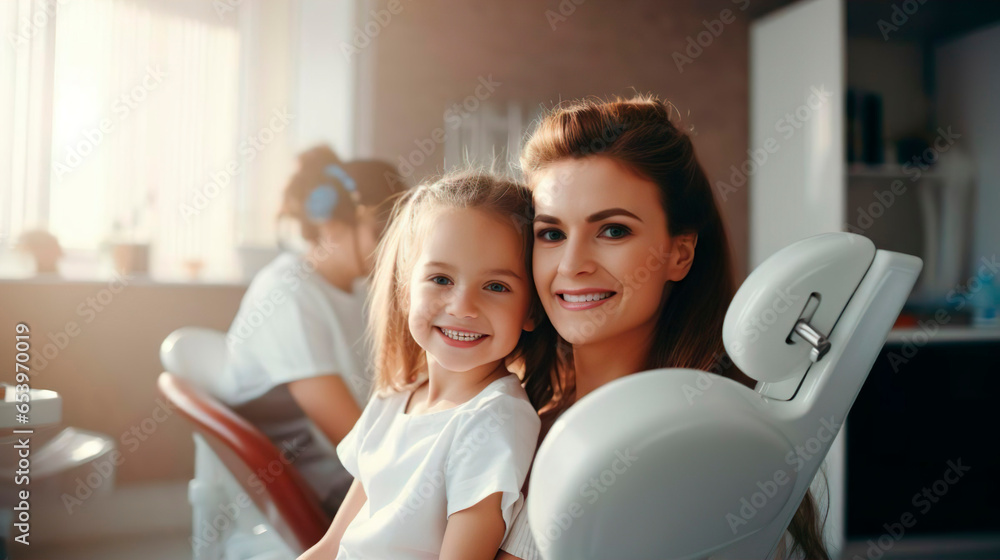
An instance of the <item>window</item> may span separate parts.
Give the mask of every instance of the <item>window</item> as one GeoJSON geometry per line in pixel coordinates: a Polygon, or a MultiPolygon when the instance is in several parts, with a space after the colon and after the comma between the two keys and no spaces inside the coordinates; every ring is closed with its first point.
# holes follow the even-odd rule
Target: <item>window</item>
{"type": "MultiPolygon", "coordinates": [[[[150,244],[150,272],[157,278],[179,278],[201,262],[204,279],[231,279],[239,274],[235,247],[241,242],[273,239],[273,224],[258,218],[263,200],[276,212],[275,196],[294,159],[286,138],[292,132],[287,116],[288,83],[268,92],[268,106],[256,112],[260,87],[249,93],[240,84],[261,83],[263,73],[291,65],[288,56],[258,64],[247,55],[264,47],[249,44],[247,34],[261,32],[260,10],[276,10],[253,2],[222,12],[204,0],[99,0],[43,1],[17,0],[0,6],[0,29],[5,41],[0,63],[0,245],[10,246],[23,231],[42,226],[57,237],[70,260],[96,261],[111,243],[150,244]],[[246,148],[251,135],[269,151],[264,158],[246,148]]],[[[96,264],[81,275],[95,274],[96,264]]],[[[279,39],[287,42],[287,29],[279,39]]]]}

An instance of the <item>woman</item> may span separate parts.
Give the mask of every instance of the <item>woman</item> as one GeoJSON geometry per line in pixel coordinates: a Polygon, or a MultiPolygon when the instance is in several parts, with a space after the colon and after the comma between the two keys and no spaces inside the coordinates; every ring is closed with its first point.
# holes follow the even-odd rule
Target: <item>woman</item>
{"type": "Polygon", "coordinates": [[[284,191],[281,215],[297,223],[308,246],[304,253],[284,252],[258,273],[247,290],[227,336],[230,356],[221,386],[227,387],[219,397],[260,429],[289,457],[314,489],[328,514],[334,516],[353,479],[340,463],[333,448],[351,429],[368,399],[371,382],[371,357],[363,343],[365,326],[364,305],[374,249],[389,210],[392,188],[400,180],[391,165],[372,161],[343,162],[326,146],[317,147],[299,156],[299,168],[284,191]]]}
{"type": "MultiPolygon", "coordinates": [[[[690,139],[671,122],[668,106],[653,98],[641,97],[611,102],[580,101],[557,109],[542,120],[522,151],[521,164],[535,203],[533,275],[543,306],[559,336],[560,360],[549,389],[527,386],[531,398],[550,401],[542,411],[542,439],[562,410],[602,385],[629,374],[659,368],[695,368],[720,374],[752,387],[753,381],[731,366],[724,353],[720,332],[727,308],[735,290],[726,233],[707,178],[697,160],[690,139]]],[[[813,495],[807,494],[788,529],[795,548],[811,559],[826,559],[813,495]]],[[[526,512],[523,508],[496,558],[540,558],[527,525],[526,512]]]]}

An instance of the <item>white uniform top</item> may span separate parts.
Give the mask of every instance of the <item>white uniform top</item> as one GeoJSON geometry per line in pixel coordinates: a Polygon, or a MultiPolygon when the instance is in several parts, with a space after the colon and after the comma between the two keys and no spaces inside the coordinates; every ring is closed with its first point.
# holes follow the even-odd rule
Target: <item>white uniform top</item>
{"type": "Polygon", "coordinates": [[[227,336],[229,360],[221,382],[216,384],[217,397],[243,414],[281,448],[288,450],[294,458],[296,466],[324,502],[334,491],[342,497],[353,478],[340,465],[333,446],[302,412],[284,386],[290,382],[328,374],[341,375],[360,408],[368,401],[371,384],[371,357],[364,339],[367,278],[358,278],[349,294],[325,281],[301,255],[285,252],[261,270],[250,284],[227,336]]]}
{"type": "Polygon", "coordinates": [[[540,421],[516,375],[511,374],[493,382],[469,401],[451,409],[416,415],[403,413],[412,392],[373,397],[358,422],[337,448],[342,464],[361,482],[368,499],[346,530],[337,555],[337,560],[384,558],[398,559],[438,559],[449,515],[478,503],[493,493],[502,492],[501,507],[506,535],[523,500],[520,492],[532,460],[540,428],[540,421]]]}

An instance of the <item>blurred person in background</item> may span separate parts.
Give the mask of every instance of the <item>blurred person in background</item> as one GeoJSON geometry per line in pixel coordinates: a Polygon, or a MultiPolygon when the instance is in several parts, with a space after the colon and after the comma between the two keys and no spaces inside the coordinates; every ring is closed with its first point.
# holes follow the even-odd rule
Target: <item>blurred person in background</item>
{"type": "Polygon", "coordinates": [[[371,355],[363,338],[367,320],[364,308],[374,251],[391,209],[394,186],[404,184],[392,166],[379,161],[343,161],[325,144],[299,155],[299,167],[285,189],[279,219],[299,227],[302,250],[283,252],[253,278],[227,335],[229,359],[217,396],[264,432],[293,463],[316,492],[327,514],[334,516],[353,480],[338,459],[334,448],[353,427],[369,397],[371,382],[371,355]]]}

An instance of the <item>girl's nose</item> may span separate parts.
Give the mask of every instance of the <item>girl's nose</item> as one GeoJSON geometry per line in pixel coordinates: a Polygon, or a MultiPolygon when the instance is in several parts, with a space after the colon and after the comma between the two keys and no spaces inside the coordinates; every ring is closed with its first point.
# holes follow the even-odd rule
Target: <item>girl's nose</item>
{"type": "Polygon", "coordinates": [[[476,299],[476,290],[468,288],[457,288],[452,293],[447,310],[450,315],[463,318],[474,318],[478,317],[478,311],[476,299]]]}
{"type": "Polygon", "coordinates": [[[586,241],[578,236],[576,239],[568,239],[564,245],[564,250],[562,253],[558,268],[559,274],[568,277],[573,277],[579,274],[586,274],[593,273],[596,269],[596,265],[594,260],[593,249],[586,241]]]}

